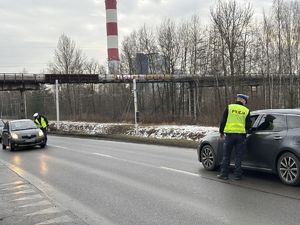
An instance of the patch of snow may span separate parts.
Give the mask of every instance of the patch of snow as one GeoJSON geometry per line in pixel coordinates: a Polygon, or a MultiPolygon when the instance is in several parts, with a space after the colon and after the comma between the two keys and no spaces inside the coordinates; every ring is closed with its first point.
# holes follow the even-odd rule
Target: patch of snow
{"type": "MultiPolygon", "coordinates": [[[[183,125],[181,126],[177,125],[156,125],[158,126],[139,127],[137,136],[139,136],[156,138],[165,139],[182,139],[189,140],[198,141],[204,136],[218,132],[218,128],[216,127],[194,126],[189,126],[183,125]]],[[[135,135],[134,129],[127,134],[131,135],[135,135]]]]}
{"type": "MultiPolygon", "coordinates": [[[[180,139],[198,141],[203,137],[207,135],[214,134],[218,132],[218,127],[212,127],[189,125],[167,125],[145,126],[139,126],[137,135],[133,124],[121,123],[100,123],[82,122],[60,121],[59,124],[59,130],[64,132],[68,132],[84,134],[91,135],[101,135],[119,134],[135,136],[156,138],[163,139],[180,139]]],[[[55,121],[50,121],[50,129],[57,130],[57,125],[55,121]]]]}

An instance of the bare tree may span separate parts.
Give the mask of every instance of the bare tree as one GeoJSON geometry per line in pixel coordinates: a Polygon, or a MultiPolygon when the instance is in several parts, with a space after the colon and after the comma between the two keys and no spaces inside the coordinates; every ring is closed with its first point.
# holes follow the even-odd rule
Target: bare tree
{"type": "Polygon", "coordinates": [[[138,35],[136,31],[133,31],[130,35],[126,36],[122,42],[121,53],[122,73],[133,74],[137,73],[136,72],[135,63],[136,54],[138,53],[138,35]]]}
{"type": "Polygon", "coordinates": [[[75,42],[70,38],[64,34],[62,34],[59,39],[57,46],[57,48],[55,51],[55,55],[52,63],[50,63],[48,67],[48,71],[51,73],[60,74],[78,74],[83,72],[85,57],[80,49],[77,48],[75,42]]]}
{"type": "MultiPolygon", "coordinates": [[[[231,1],[227,2],[228,1],[219,0],[217,4],[216,9],[211,9],[211,15],[213,22],[216,27],[224,44],[226,48],[224,53],[227,61],[228,60],[230,73],[233,80],[235,80],[237,62],[239,59],[238,53],[238,49],[242,42],[244,34],[251,21],[253,14],[252,8],[250,4],[245,5],[244,8],[238,4],[236,0],[231,1]]],[[[235,92],[235,86],[233,86],[231,91],[235,92]]]]}
{"type": "MultiPolygon", "coordinates": [[[[84,66],[86,59],[81,50],[77,48],[75,42],[71,38],[64,34],[62,34],[59,39],[56,50],[55,51],[55,55],[52,63],[49,64],[48,69],[49,73],[60,74],[82,74],[84,70],[84,66]]],[[[81,90],[80,87],[76,87],[72,85],[67,84],[62,87],[62,93],[66,92],[62,96],[66,98],[68,107],[64,109],[72,115],[73,119],[77,119],[79,114],[81,115],[79,111],[80,107],[80,94],[81,90]]],[[[65,106],[65,104],[62,105],[65,106]]]]}
{"type": "Polygon", "coordinates": [[[160,53],[162,54],[164,61],[164,70],[166,74],[174,74],[175,72],[175,67],[178,59],[178,55],[180,50],[179,40],[178,37],[177,28],[175,22],[170,19],[166,19],[168,20],[163,21],[159,27],[158,28],[158,42],[160,53]]]}
{"type": "Polygon", "coordinates": [[[154,74],[157,72],[158,72],[156,67],[157,67],[155,62],[157,57],[158,49],[156,42],[156,38],[154,33],[153,30],[148,27],[144,24],[138,31],[138,32],[139,52],[142,53],[146,54],[148,59],[149,71],[150,74],[154,74]]]}

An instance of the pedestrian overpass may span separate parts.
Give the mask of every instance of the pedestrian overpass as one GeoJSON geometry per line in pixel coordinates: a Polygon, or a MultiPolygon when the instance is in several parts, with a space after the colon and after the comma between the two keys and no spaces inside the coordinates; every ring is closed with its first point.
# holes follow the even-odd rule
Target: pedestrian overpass
{"type": "MultiPolygon", "coordinates": [[[[135,78],[137,83],[161,83],[165,82],[180,83],[188,83],[193,86],[194,82],[199,87],[221,87],[226,85],[229,86],[236,84],[243,86],[260,86],[266,81],[266,77],[255,75],[250,75],[237,77],[233,80],[232,77],[216,76],[210,75],[204,76],[185,74],[176,74],[172,75],[164,74],[134,75],[111,75],[89,74],[41,74],[19,73],[0,73],[0,91],[16,91],[37,90],[44,84],[55,84],[57,79],[59,84],[95,84],[132,83],[135,78]]],[[[282,82],[290,81],[290,77],[285,76],[281,77],[282,82]]],[[[278,83],[280,78],[277,76],[273,76],[273,82],[278,83]]]]}
{"type": "MultiPolygon", "coordinates": [[[[293,75],[293,81],[289,75],[281,76],[275,75],[267,77],[253,74],[254,75],[240,76],[233,79],[231,77],[217,76],[211,75],[203,76],[187,74],[178,74],[170,75],[166,74],[132,75],[112,75],[90,74],[41,74],[19,73],[0,73],[0,91],[20,91],[21,95],[20,109],[21,117],[26,114],[25,91],[38,90],[44,85],[66,84],[110,84],[133,83],[134,78],[137,83],[187,83],[187,87],[189,91],[191,102],[194,102],[195,96],[195,88],[235,86],[235,85],[251,87],[251,92],[253,87],[257,87],[265,84],[271,81],[274,86],[280,83],[293,84],[298,84],[299,78],[293,75]]],[[[194,111],[194,104],[191,103],[191,111],[194,111]]]]}

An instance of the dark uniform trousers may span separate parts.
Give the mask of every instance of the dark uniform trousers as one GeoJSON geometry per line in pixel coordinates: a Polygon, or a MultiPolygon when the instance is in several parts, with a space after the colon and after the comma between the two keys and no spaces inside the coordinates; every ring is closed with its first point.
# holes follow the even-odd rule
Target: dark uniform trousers
{"type": "Polygon", "coordinates": [[[40,128],[43,132],[44,133],[45,143],[47,143],[47,127],[43,128],[40,128]]]}
{"type": "Polygon", "coordinates": [[[223,159],[221,167],[221,172],[224,176],[228,176],[229,172],[229,168],[231,155],[233,148],[235,149],[235,176],[241,176],[242,174],[241,163],[246,141],[246,134],[226,134],[225,139],[223,150],[223,159]]]}

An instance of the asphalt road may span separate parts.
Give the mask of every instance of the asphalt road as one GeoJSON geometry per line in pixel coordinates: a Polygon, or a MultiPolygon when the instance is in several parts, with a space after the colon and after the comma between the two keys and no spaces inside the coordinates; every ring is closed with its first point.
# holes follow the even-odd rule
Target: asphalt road
{"type": "Polygon", "coordinates": [[[216,177],[217,172],[207,172],[197,160],[196,150],[180,148],[99,140],[49,136],[48,145],[45,149],[32,149],[11,152],[0,150],[0,160],[48,196],[52,200],[70,211],[89,224],[154,225],[177,225],[204,224],[215,225],[228,224],[232,225],[263,224],[280,224],[287,225],[300,223],[300,187],[291,187],[284,185],[273,175],[251,172],[246,172],[243,181],[219,181],[216,177]]]}

